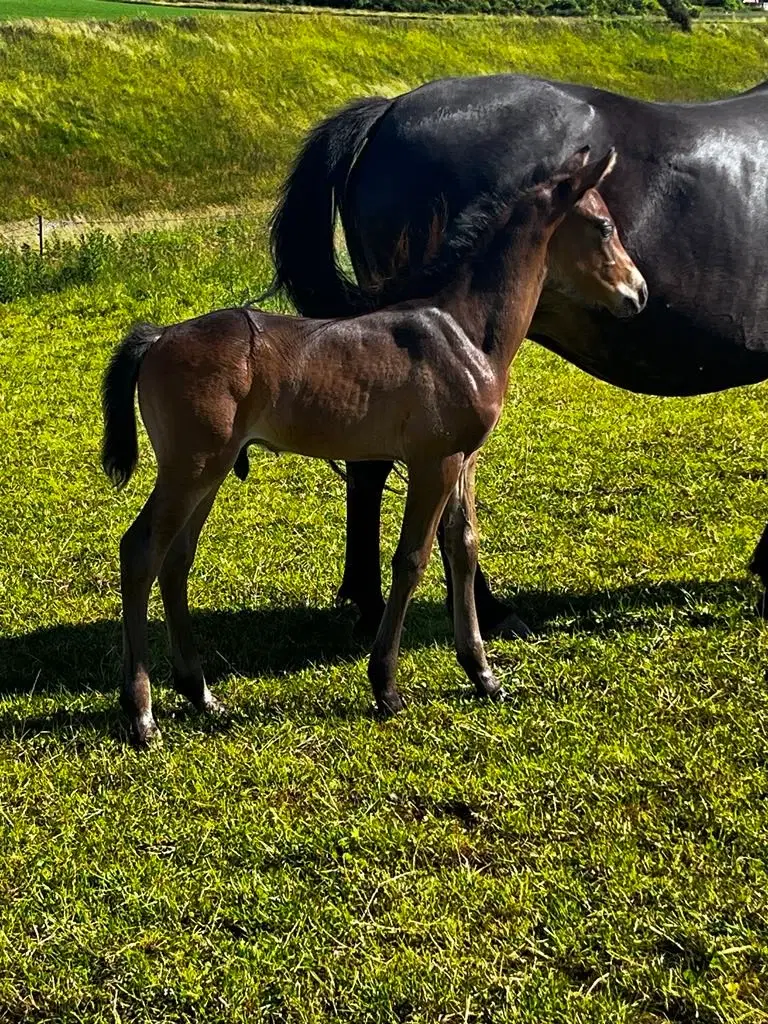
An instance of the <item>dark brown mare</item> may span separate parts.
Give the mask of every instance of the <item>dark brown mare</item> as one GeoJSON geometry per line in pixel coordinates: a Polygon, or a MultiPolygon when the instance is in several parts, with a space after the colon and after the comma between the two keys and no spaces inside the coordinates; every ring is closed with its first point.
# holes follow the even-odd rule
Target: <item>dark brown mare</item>
{"type": "MultiPolygon", "coordinates": [[[[119,487],[129,480],[138,456],[134,402],[137,387],[141,413],[157,458],[158,474],[151,496],[120,542],[124,651],[123,703],[137,744],[146,745],[159,734],[152,712],[148,666],[147,611],[150,588],[158,575],[166,614],[176,687],[204,712],[219,706],[207,687],[192,635],[186,586],[198,538],[222,482],[247,443],[324,459],[401,459],[408,467],[408,489],[389,598],[370,656],[368,672],[378,707],[386,715],[402,708],[395,672],[407,604],[425,568],[441,516],[454,588],[454,630],[457,657],[479,694],[496,698],[501,689],[486,660],[475,611],[474,582],[477,554],[474,497],[475,457],[500,416],[509,367],[527,331],[545,279],[549,239],[578,201],[581,213],[570,229],[574,263],[583,266],[597,246],[593,238],[614,230],[610,215],[594,189],[613,167],[614,153],[587,165],[587,149],[581,149],[554,176],[514,197],[485,196],[446,236],[421,285],[431,301],[413,300],[347,320],[312,320],[238,308],[222,310],[166,328],[136,327],[116,352],[104,378],[104,470],[119,487]]],[[[645,283],[626,254],[619,269],[611,267],[612,282],[600,284],[635,311],[645,302],[645,283]]]]}
{"type": "MultiPolygon", "coordinates": [[[[614,144],[621,154],[621,174],[612,174],[601,191],[630,254],[646,277],[651,298],[641,317],[621,321],[547,282],[528,336],[602,380],[636,392],[683,397],[768,380],[768,274],[764,273],[768,225],[768,81],[743,94],[708,103],[650,103],[598,89],[516,74],[436,80],[393,99],[370,98],[348,105],[311,130],[284,185],[273,222],[272,243],[277,286],[290,296],[300,314],[314,317],[347,315],[356,308],[355,288],[340,271],[334,246],[334,226],[338,213],[357,280],[364,291],[373,291],[382,276],[406,280],[422,266],[429,243],[433,210],[449,224],[482,193],[528,181],[534,168],[554,169],[575,149],[589,143],[597,153],[614,144]]],[[[375,624],[382,611],[378,538],[380,499],[390,466],[380,463],[347,465],[348,553],[340,595],[357,603],[364,623],[375,624]]],[[[502,625],[510,609],[492,595],[478,566],[476,599],[482,628],[488,633],[502,625]]],[[[768,526],[750,563],[768,588],[768,526]]]]}

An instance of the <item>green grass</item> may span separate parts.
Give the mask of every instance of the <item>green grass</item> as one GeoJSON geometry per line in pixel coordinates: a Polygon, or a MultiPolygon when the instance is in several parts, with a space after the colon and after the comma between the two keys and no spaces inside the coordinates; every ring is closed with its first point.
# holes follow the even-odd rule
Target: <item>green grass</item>
{"type": "Polygon", "coordinates": [[[0,21],[22,19],[88,19],[151,18],[179,17],[209,13],[203,8],[187,8],[183,4],[164,6],[156,4],[124,3],[117,0],[0,0],[0,21]]]}
{"type": "MultiPolygon", "coordinates": [[[[642,399],[603,386],[531,345],[516,362],[505,417],[483,453],[479,474],[483,563],[497,591],[516,603],[536,632],[532,643],[495,641],[488,650],[512,697],[504,707],[485,707],[471,698],[453,656],[436,563],[409,613],[400,680],[409,708],[385,726],[371,717],[365,651],[350,640],[351,613],[332,606],[343,554],[343,486],[323,464],[254,455],[248,483],[226,482],[203,537],[190,591],[209,680],[233,713],[224,725],[202,723],[170,690],[158,599],[152,604],[156,707],[166,745],[144,758],[127,747],[116,705],[120,647],[117,543],[151,487],[153,466],[145,439],[139,474],[125,493],[112,493],[98,470],[100,376],[111,347],[136,318],[166,322],[251,296],[270,278],[262,225],[244,222],[58,245],[44,259],[0,252],[0,915],[0,1021],[73,1022],[513,1022],[521,1024],[763,1024],[768,1015],[766,633],[750,612],[758,590],[743,569],[766,518],[766,395],[760,388],[685,401],[642,399]]],[[[765,28],[698,27],[692,39],[656,26],[483,21],[429,23],[265,16],[174,25],[12,25],[0,30],[0,167],[6,218],[84,210],[94,213],[268,199],[304,127],[352,94],[400,91],[439,74],[519,69],[603,84],[653,98],[725,95],[765,77],[765,28]]],[[[384,511],[385,550],[392,553],[403,499],[390,493],[384,511]]]]}
{"type": "Polygon", "coordinates": [[[352,96],[379,93],[395,95],[426,80],[452,74],[523,71],[601,85],[649,98],[686,100],[727,95],[765,78],[768,25],[700,25],[690,37],[658,22],[607,23],[494,18],[424,21],[265,14],[233,19],[225,16],[149,22],[131,18],[114,24],[56,21],[0,24],[0,191],[3,195],[2,218],[12,220],[40,212],[49,217],[76,212],[103,215],[146,209],[171,209],[270,201],[304,130],[352,96]]]}
{"type": "MultiPolygon", "coordinates": [[[[750,612],[758,590],[743,568],[766,518],[766,393],[758,387],[687,401],[645,399],[610,389],[530,345],[516,363],[503,422],[483,452],[479,473],[483,561],[497,591],[516,602],[536,632],[533,643],[495,641],[489,653],[512,697],[500,708],[475,702],[455,664],[436,563],[409,613],[400,679],[409,708],[388,725],[372,718],[364,651],[350,641],[351,613],[331,605],[343,558],[343,486],[322,463],[255,455],[247,484],[228,480],[204,533],[190,591],[208,676],[233,713],[230,723],[212,727],[191,714],[170,689],[158,599],[152,602],[156,707],[166,744],[146,757],[126,747],[116,706],[120,646],[117,543],[151,486],[154,467],[144,438],[139,474],[125,493],[113,493],[99,471],[99,378],[111,347],[134,319],[172,320],[250,295],[269,278],[262,233],[253,222],[184,232],[89,241],[78,265],[74,248],[54,254],[63,276],[26,277],[28,295],[0,307],[0,819],[0,1020],[75,1022],[510,1022],[574,1024],[764,1022],[768,1006],[768,926],[765,632],[750,612]]],[[[384,515],[385,549],[392,553],[402,498],[389,494],[384,515]]]]}

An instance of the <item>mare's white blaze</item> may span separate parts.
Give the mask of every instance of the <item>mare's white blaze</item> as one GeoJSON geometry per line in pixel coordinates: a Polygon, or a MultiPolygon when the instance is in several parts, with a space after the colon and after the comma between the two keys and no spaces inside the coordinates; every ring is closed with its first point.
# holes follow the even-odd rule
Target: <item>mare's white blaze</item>
{"type": "Polygon", "coordinates": [[[618,283],[616,286],[616,291],[620,294],[636,302],[640,303],[640,298],[639,294],[643,283],[643,278],[639,274],[634,286],[631,286],[623,282],[618,283]]]}

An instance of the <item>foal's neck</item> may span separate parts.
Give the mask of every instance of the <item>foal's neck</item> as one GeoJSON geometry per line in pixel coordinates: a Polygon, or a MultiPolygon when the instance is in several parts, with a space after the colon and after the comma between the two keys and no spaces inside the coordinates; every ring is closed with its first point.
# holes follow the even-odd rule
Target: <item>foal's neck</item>
{"type": "Polygon", "coordinates": [[[450,313],[462,326],[472,341],[485,352],[504,380],[510,364],[529,328],[542,290],[546,273],[548,233],[530,210],[524,213],[496,232],[488,247],[470,262],[458,279],[438,296],[436,305],[450,313]]]}

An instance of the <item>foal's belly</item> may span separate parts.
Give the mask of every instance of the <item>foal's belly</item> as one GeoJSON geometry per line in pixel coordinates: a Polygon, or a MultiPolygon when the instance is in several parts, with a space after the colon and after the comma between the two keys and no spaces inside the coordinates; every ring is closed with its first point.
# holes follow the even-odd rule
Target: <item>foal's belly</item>
{"type": "Polygon", "coordinates": [[[499,416],[497,409],[486,404],[477,409],[465,395],[452,396],[449,401],[427,389],[415,388],[410,381],[407,386],[394,390],[387,389],[344,396],[335,395],[335,400],[323,401],[313,394],[311,402],[301,395],[279,402],[263,410],[249,431],[249,438],[276,450],[317,458],[351,461],[382,460],[399,460],[409,462],[443,458],[455,453],[474,451],[482,444],[499,416]]]}
{"type": "MultiPolygon", "coordinates": [[[[255,424],[251,433],[254,438],[272,449],[316,458],[353,461],[378,460],[408,460],[412,446],[409,442],[408,419],[394,415],[380,416],[370,415],[352,419],[327,416],[308,417],[295,414],[281,417],[268,413],[255,424]]],[[[425,444],[433,438],[425,438],[425,444]]]]}

